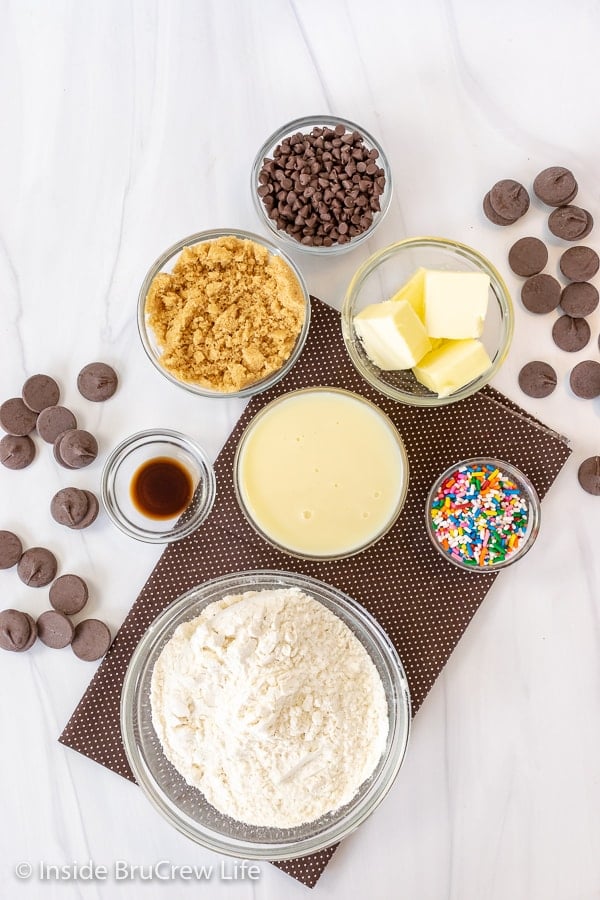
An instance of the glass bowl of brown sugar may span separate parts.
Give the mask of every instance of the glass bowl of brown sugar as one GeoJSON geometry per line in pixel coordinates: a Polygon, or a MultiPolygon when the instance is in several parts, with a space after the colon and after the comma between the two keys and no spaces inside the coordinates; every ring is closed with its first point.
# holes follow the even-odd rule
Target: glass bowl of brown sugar
{"type": "Polygon", "coordinates": [[[271,387],[289,371],[300,355],[308,334],[310,319],[310,299],[304,279],[295,264],[272,241],[238,229],[217,229],[194,234],[179,241],[164,252],[151,266],[141,286],[138,301],[138,329],[145,352],[158,371],[172,383],[192,393],[207,397],[247,397],[271,387]]]}
{"type": "Polygon", "coordinates": [[[392,176],[390,166],[380,143],[361,126],[349,120],[335,116],[323,115],[298,118],[282,126],[267,139],[257,153],[251,172],[251,193],[259,217],[275,239],[294,249],[322,255],[341,253],[355,248],[371,237],[388,210],[392,195],[392,176]]]}

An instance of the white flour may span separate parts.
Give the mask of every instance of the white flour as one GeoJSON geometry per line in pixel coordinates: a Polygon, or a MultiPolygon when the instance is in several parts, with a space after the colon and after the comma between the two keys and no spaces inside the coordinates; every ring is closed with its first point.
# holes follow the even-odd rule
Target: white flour
{"type": "Polygon", "coordinates": [[[188,783],[200,789],[211,804],[224,813],[249,824],[289,828],[315,819],[351,800],[364,780],[373,772],[385,746],[388,729],[387,706],[382,682],[366,650],[343,622],[320,603],[296,589],[249,591],[211,603],[197,618],[178,627],[160,655],[153,670],[151,697],[153,723],[166,755],[188,783]]]}

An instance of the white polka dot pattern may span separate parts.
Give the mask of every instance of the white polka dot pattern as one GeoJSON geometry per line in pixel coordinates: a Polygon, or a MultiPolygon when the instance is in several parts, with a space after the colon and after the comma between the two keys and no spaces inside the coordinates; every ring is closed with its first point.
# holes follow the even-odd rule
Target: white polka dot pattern
{"type": "MultiPolygon", "coordinates": [[[[416,713],[498,573],[473,575],[449,564],[432,548],[425,530],[424,507],[428,491],[435,477],[452,464],[469,456],[488,455],[511,462],[528,474],[542,498],[571,453],[565,441],[490,387],[459,403],[432,409],[404,406],[377,394],[357,373],[348,359],[342,339],[338,312],[313,297],[310,335],[300,359],[281,383],[251,400],[216,461],[217,499],[211,515],[199,530],[181,541],[167,547],[115,639],[112,646],[59,740],[125,777],[132,779],[120,738],[119,705],[122,682],[133,650],[152,621],[167,605],[196,584],[226,573],[261,568],[285,569],[312,575],[347,592],[373,613],[391,637],[405,665],[416,713]],[[392,529],[372,548],[344,561],[320,562],[296,560],[270,547],[253,531],[240,512],[234,495],[232,471],[235,448],[245,426],[260,408],[280,393],[311,385],[337,386],[358,392],[378,404],[395,423],[405,443],[410,463],[410,486],[404,510],[392,529]]],[[[277,865],[308,886],[314,886],[335,848],[277,865]]]]}

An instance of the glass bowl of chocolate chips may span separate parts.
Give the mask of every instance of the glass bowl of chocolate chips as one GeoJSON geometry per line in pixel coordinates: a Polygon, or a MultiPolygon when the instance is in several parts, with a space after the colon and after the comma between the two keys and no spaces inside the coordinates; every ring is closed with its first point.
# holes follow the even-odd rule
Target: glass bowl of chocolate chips
{"type": "Polygon", "coordinates": [[[381,146],[364,128],[348,120],[333,116],[324,115],[298,118],[281,127],[264,142],[254,160],[251,177],[251,192],[259,216],[274,238],[290,247],[303,251],[320,254],[334,254],[350,250],[369,239],[389,209],[392,193],[392,177],[389,164],[381,146]]]}

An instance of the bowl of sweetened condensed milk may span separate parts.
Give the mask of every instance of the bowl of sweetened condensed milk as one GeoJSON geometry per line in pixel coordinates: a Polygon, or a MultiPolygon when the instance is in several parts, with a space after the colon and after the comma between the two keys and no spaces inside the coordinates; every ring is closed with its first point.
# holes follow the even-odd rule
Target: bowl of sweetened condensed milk
{"type": "Polygon", "coordinates": [[[263,408],[248,425],[239,442],[234,462],[234,482],[239,505],[250,524],[270,544],[294,556],[306,559],[335,559],[353,555],[371,546],[389,530],[402,510],[408,486],[409,472],[407,455],[401,438],[390,419],[374,404],[357,394],[332,386],[298,390],[282,395],[263,408]]]}

